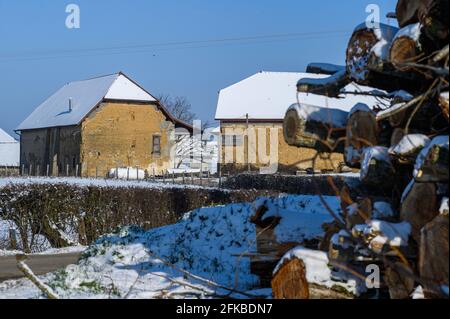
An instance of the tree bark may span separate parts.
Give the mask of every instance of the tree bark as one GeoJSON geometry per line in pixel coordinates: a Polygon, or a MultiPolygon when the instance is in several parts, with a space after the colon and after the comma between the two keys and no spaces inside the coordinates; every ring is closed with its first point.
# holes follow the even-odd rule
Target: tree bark
{"type": "Polygon", "coordinates": [[[438,145],[434,145],[429,151],[421,167],[418,168],[418,172],[416,178],[418,182],[426,183],[430,182],[441,183],[448,183],[449,179],[449,149],[446,147],[438,145]]]}
{"type": "Polygon", "coordinates": [[[393,267],[388,267],[386,271],[385,278],[386,283],[389,288],[389,292],[391,299],[402,300],[409,299],[415,287],[414,286],[415,284],[414,275],[408,267],[401,263],[396,262],[393,267]]]}
{"type": "Polygon", "coordinates": [[[448,215],[440,215],[424,227],[421,233],[419,267],[419,272],[421,277],[424,282],[424,289],[425,297],[430,298],[449,298],[440,293],[440,287],[443,285],[449,285],[449,219],[448,215]]]}
{"type": "Polygon", "coordinates": [[[433,0],[399,0],[397,4],[396,11],[397,19],[400,27],[402,28],[410,24],[419,22],[422,18],[420,16],[424,14],[427,10],[426,9],[433,0]]]}
{"type": "Polygon", "coordinates": [[[423,227],[434,219],[439,213],[438,202],[436,185],[432,183],[415,183],[412,188],[406,196],[403,202],[400,215],[402,220],[410,223],[412,227],[412,238],[418,243],[420,243],[420,232],[423,227]]]}
{"type": "Polygon", "coordinates": [[[431,53],[434,51],[439,50],[449,42],[449,0],[428,0],[424,2],[422,10],[423,13],[420,13],[419,19],[423,27],[423,35],[421,41],[427,49],[427,53],[431,53]]]}

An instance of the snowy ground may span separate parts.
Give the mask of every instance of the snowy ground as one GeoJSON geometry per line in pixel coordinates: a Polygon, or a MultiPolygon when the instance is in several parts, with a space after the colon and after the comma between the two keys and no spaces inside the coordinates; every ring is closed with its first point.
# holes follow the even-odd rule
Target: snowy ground
{"type": "MultiPolygon", "coordinates": [[[[249,222],[249,218],[254,212],[254,206],[250,204],[232,204],[232,205],[199,209],[187,214],[179,223],[154,230],[146,231],[132,227],[122,229],[118,233],[106,236],[87,249],[79,263],[68,267],[64,270],[41,277],[43,281],[52,287],[61,298],[207,298],[229,295],[239,298],[248,298],[260,294],[270,298],[270,290],[253,291],[258,285],[258,279],[250,273],[250,260],[244,254],[255,252],[255,226],[249,222]]],[[[297,214],[305,220],[327,220],[331,218],[324,208],[320,206],[317,196],[283,196],[278,199],[270,199],[271,214],[279,213],[283,216],[297,214]]],[[[43,298],[42,294],[26,280],[0,283],[0,298],[43,298]]],[[[312,228],[306,226],[292,228],[300,238],[310,238],[322,235],[322,231],[315,223],[312,228]]],[[[327,202],[335,211],[339,211],[339,201],[334,197],[326,197],[327,202]]],[[[260,204],[261,199],[255,203],[260,204]]],[[[325,262],[322,267],[327,267],[325,262]]]]}

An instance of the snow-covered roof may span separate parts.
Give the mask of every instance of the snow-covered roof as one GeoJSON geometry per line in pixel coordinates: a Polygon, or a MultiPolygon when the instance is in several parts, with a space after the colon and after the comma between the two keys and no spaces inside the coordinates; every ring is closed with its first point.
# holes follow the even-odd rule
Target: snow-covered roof
{"type": "Polygon", "coordinates": [[[117,100],[147,102],[157,102],[155,98],[125,75],[121,73],[114,74],[82,81],[68,83],[36,108],[33,113],[18,126],[17,130],[24,130],[53,127],[77,125],[103,100],[117,100]]]}
{"type": "MultiPolygon", "coordinates": [[[[220,91],[216,114],[216,120],[245,120],[247,113],[250,120],[283,120],[286,112],[289,107],[297,102],[297,84],[299,80],[304,78],[319,79],[323,79],[329,77],[329,75],[320,74],[285,72],[260,72],[220,91]]],[[[342,95],[344,98],[330,98],[319,95],[303,93],[299,93],[299,97],[300,103],[313,106],[337,109],[349,112],[356,104],[361,103],[367,104],[371,108],[381,104],[385,107],[388,105],[382,99],[370,96],[348,94],[342,95]]],[[[343,89],[346,92],[366,92],[373,91],[373,88],[365,87],[352,83],[343,89]]]]}
{"type": "Polygon", "coordinates": [[[0,166],[2,167],[6,166],[11,167],[18,167],[20,162],[20,143],[0,128],[0,166]]]}
{"type": "Polygon", "coordinates": [[[13,137],[8,134],[3,130],[0,127],[0,143],[15,143],[17,142],[13,137]]]}

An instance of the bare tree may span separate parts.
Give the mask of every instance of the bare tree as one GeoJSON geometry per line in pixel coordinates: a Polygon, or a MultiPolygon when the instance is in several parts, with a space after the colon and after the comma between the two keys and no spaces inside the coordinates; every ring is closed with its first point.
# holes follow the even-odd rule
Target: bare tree
{"type": "Polygon", "coordinates": [[[168,94],[163,94],[158,97],[159,101],[164,105],[171,114],[178,119],[185,122],[190,123],[196,118],[196,114],[192,110],[192,106],[186,97],[182,97],[178,96],[174,97],[168,94]]]}
{"type": "MultiPolygon", "coordinates": [[[[189,124],[193,124],[193,121],[197,119],[197,115],[192,111],[192,105],[186,97],[178,96],[174,97],[168,94],[162,94],[157,97],[158,99],[165,108],[176,118],[180,120],[189,124]]],[[[211,123],[207,121],[202,121],[202,125],[201,129],[204,130],[207,128],[211,127],[211,123]]]]}

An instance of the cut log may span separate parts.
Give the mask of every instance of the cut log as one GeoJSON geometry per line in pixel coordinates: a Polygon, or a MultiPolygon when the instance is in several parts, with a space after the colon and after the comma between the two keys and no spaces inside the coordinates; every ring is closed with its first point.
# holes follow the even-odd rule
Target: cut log
{"type": "Polygon", "coordinates": [[[383,87],[371,84],[380,82],[381,76],[373,72],[368,68],[372,60],[387,60],[387,48],[391,42],[398,30],[399,29],[382,24],[379,29],[368,28],[365,23],[356,28],[349,42],[346,55],[347,72],[351,80],[361,84],[372,86],[382,89],[383,87]]]}
{"type": "MultiPolygon", "coordinates": [[[[402,137],[398,142],[391,147],[389,151],[390,155],[396,158],[400,163],[405,164],[410,164],[414,165],[416,161],[417,157],[420,153],[431,141],[427,136],[420,134],[411,134],[402,137]]],[[[398,137],[394,135],[397,130],[403,131],[397,128],[393,135],[393,143],[398,137]]],[[[401,135],[400,133],[397,134],[401,135]]]]}
{"type": "Polygon", "coordinates": [[[414,183],[411,189],[405,195],[402,206],[400,215],[402,220],[410,223],[412,227],[412,237],[418,244],[420,241],[420,232],[423,227],[434,219],[439,213],[439,211],[436,185],[432,183],[414,183]]]}
{"type": "Polygon", "coordinates": [[[389,289],[390,299],[401,300],[409,299],[415,288],[415,283],[414,274],[410,268],[405,265],[401,263],[395,263],[393,267],[388,267],[385,274],[385,282],[389,289]]]}
{"type": "Polygon", "coordinates": [[[344,87],[350,83],[346,70],[342,70],[334,74],[327,78],[318,79],[316,78],[303,78],[298,82],[297,87],[298,92],[303,93],[308,93],[327,96],[330,97],[338,97],[341,91],[344,87]]]}
{"type": "Polygon", "coordinates": [[[349,76],[350,80],[362,85],[366,85],[391,92],[401,89],[414,91],[418,90],[429,83],[424,83],[423,76],[412,72],[406,72],[397,70],[389,61],[389,50],[391,43],[398,31],[397,28],[383,24],[378,28],[368,28],[365,23],[356,28],[351,38],[347,49],[346,58],[347,72],[349,76]]]}
{"type": "Polygon", "coordinates": [[[424,43],[425,50],[430,49],[428,53],[441,48],[446,44],[448,44],[449,36],[449,0],[399,0],[396,12],[400,28],[406,27],[408,25],[420,22],[423,27],[423,36],[421,42],[424,43]]]}
{"type": "Polygon", "coordinates": [[[421,41],[427,49],[429,53],[439,50],[449,42],[449,0],[427,0],[424,4],[424,13],[420,14],[419,18],[422,25],[423,35],[421,41]]]}
{"type": "Polygon", "coordinates": [[[429,4],[433,0],[399,0],[397,4],[396,10],[396,14],[399,25],[402,28],[410,24],[416,23],[420,21],[420,15],[424,13],[425,9],[429,4]]]}
{"type": "Polygon", "coordinates": [[[419,265],[419,271],[421,278],[424,282],[424,293],[426,298],[449,298],[441,293],[441,287],[445,284],[448,288],[449,282],[449,216],[448,215],[441,215],[424,227],[421,233],[419,265]]]}
{"type": "Polygon", "coordinates": [[[449,161],[449,140],[448,136],[438,136],[424,149],[422,151],[418,157],[416,162],[414,174],[416,181],[425,183],[429,182],[442,183],[448,183],[449,179],[449,169],[448,165],[449,161]]]}
{"type": "Polygon", "coordinates": [[[391,45],[389,53],[389,60],[394,66],[400,70],[405,71],[411,71],[413,68],[403,65],[404,63],[415,62],[423,56],[422,47],[420,43],[421,26],[419,22],[405,27],[398,32],[394,38],[391,45]]]}
{"type": "Polygon", "coordinates": [[[344,149],[344,142],[348,113],[341,110],[316,107],[302,104],[302,105],[295,104],[287,112],[285,117],[283,126],[284,138],[288,145],[299,147],[311,148],[321,152],[343,153],[344,149]]]}
{"type": "Polygon", "coordinates": [[[384,189],[392,189],[395,172],[394,168],[391,161],[387,148],[383,147],[370,147],[365,150],[364,154],[364,158],[361,171],[360,179],[362,183],[369,186],[380,187],[384,189]]]}
{"type": "Polygon", "coordinates": [[[298,258],[294,258],[289,260],[285,260],[274,276],[271,284],[274,298],[277,299],[310,299],[309,286],[306,277],[306,268],[304,262],[298,258]]]}
{"type": "Polygon", "coordinates": [[[346,165],[353,168],[360,168],[363,153],[365,148],[377,145],[378,127],[375,113],[366,105],[362,104],[358,104],[351,110],[347,126],[345,149],[345,157],[346,165]]]}
{"type": "Polygon", "coordinates": [[[310,63],[307,67],[307,68],[306,72],[309,73],[318,74],[333,75],[339,72],[347,70],[345,66],[343,66],[325,63],[310,63]]]}

